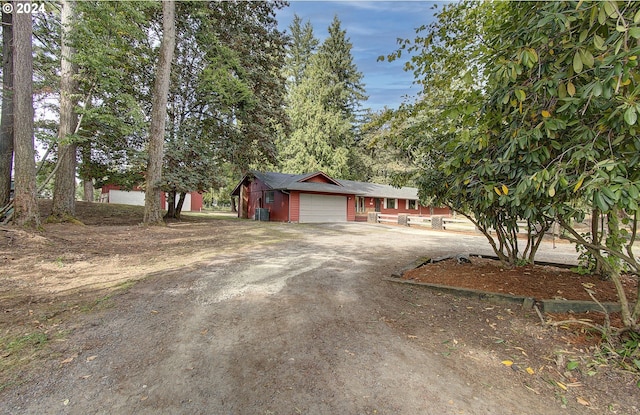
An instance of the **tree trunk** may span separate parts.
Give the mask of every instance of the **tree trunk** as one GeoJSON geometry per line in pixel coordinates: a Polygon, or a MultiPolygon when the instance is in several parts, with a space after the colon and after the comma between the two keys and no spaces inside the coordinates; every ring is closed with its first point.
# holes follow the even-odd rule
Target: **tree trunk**
{"type": "Polygon", "coordinates": [[[231,199],[231,211],[235,213],[237,213],[236,199],[235,196],[232,196],[231,199]]]}
{"type": "Polygon", "coordinates": [[[3,59],[2,66],[3,79],[2,102],[0,141],[0,209],[9,203],[11,190],[11,176],[13,165],[13,149],[14,151],[13,123],[13,25],[11,13],[2,13],[3,59]]]}
{"type": "Polygon", "coordinates": [[[61,78],[60,101],[60,119],[58,135],[59,150],[58,155],[59,166],[56,173],[54,183],[52,217],[59,221],[64,221],[71,217],[75,216],[75,204],[77,152],[77,144],[69,136],[75,132],[77,121],[77,116],[74,109],[75,105],[74,94],[78,93],[74,76],[77,71],[76,66],[72,63],[73,49],[69,44],[69,37],[74,14],[74,1],[61,0],[61,78]]]}
{"type": "Polygon", "coordinates": [[[14,14],[13,22],[14,48],[13,55],[14,77],[14,130],[15,174],[14,223],[21,226],[36,227],[40,225],[40,218],[36,195],[36,167],[34,155],[34,116],[32,92],[33,88],[32,25],[31,14],[14,14]]]}
{"type": "Polygon", "coordinates": [[[89,202],[93,202],[94,200],[94,189],[93,182],[91,178],[85,178],[83,181],[83,197],[84,201],[89,202]]]}
{"type": "Polygon", "coordinates": [[[163,14],[163,33],[152,97],[152,109],[148,153],[148,161],[146,177],[145,202],[144,216],[143,223],[148,224],[159,224],[162,220],[160,197],[160,182],[162,175],[163,149],[165,134],[165,128],[171,66],[175,43],[175,2],[171,0],[162,2],[163,14]]]}
{"type": "Polygon", "coordinates": [[[175,218],[175,207],[176,205],[175,200],[176,196],[176,192],[177,191],[174,190],[167,192],[167,212],[164,217],[167,219],[171,219],[175,218]]]}
{"type": "Polygon", "coordinates": [[[91,167],[91,142],[86,142],[79,146],[79,150],[81,159],[81,164],[78,173],[83,185],[83,200],[89,202],[94,202],[94,184],[93,179],[94,179],[91,167]]]}
{"type": "Polygon", "coordinates": [[[186,196],[187,193],[181,191],[180,196],[177,205],[175,209],[175,219],[181,220],[180,219],[182,210],[186,196]]]}

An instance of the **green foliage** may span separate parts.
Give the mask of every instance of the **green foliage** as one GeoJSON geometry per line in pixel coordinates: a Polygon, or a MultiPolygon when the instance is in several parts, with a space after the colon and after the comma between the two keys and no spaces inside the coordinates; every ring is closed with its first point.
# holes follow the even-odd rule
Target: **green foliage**
{"type": "Polygon", "coordinates": [[[638,275],[638,258],[633,245],[636,237],[640,188],[640,146],[637,123],[640,78],[637,71],[640,33],[640,3],[619,1],[581,2],[466,2],[447,5],[439,15],[439,21],[428,27],[421,28],[415,41],[404,40],[397,51],[385,59],[394,60],[404,51],[415,53],[408,66],[424,89],[421,101],[398,110],[394,123],[407,146],[414,148],[413,157],[422,172],[419,176],[420,191],[469,216],[487,236],[499,256],[512,263],[528,251],[530,260],[547,227],[556,219],[564,228],[570,239],[584,247],[617,286],[625,325],[638,331],[640,303],[629,305],[619,279],[622,270],[638,275]],[[585,237],[575,231],[571,224],[593,214],[606,216],[606,228],[585,237]],[[528,245],[523,251],[518,245],[517,232],[525,221],[529,230],[528,245]],[[487,233],[490,229],[496,230],[496,241],[487,233]],[[419,123],[419,130],[430,133],[414,132],[414,123],[419,123]]]}
{"type": "Polygon", "coordinates": [[[313,31],[313,27],[308,20],[303,26],[301,17],[295,15],[290,27],[291,37],[285,60],[284,74],[290,88],[293,86],[298,86],[304,78],[304,74],[312,56],[316,52],[319,42],[315,37],[313,31]]]}
{"type": "Polygon", "coordinates": [[[95,179],[97,186],[107,183],[115,183],[127,187],[138,184],[139,175],[145,168],[144,146],[146,142],[151,101],[150,97],[154,65],[157,54],[152,46],[149,34],[155,31],[152,18],[158,11],[157,4],[145,2],[110,2],[85,1],[76,3],[77,19],[72,30],[72,42],[76,52],[74,58],[79,68],[77,98],[80,104],[76,110],[81,118],[79,133],[73,139],[79,144],[82,161],[79,166],[80,177],[84,179],[95,179]]]}
{"type": "Polygon", "coordinates": [[[320,46],[316,54],[312,54],[318,42],[308,27],[300,28],[300,21],[294,19],[291,30],[294,35],[287,59],[288,65],[285,71],[291,80],[288,91],[287,112],[291,122],[291,133],[281,135],[278,144],[282,170],[291,173],[302,173],[319,170],[336,177],[350,179],[357,179],[356,158],[356,114],[361,102],[366,99],[361,73],[357,71],[351,52],[352,45],[346,37],[346,31],[342,30],[339,19],[335,17],[329,29],[329,36],[320,46]]]}

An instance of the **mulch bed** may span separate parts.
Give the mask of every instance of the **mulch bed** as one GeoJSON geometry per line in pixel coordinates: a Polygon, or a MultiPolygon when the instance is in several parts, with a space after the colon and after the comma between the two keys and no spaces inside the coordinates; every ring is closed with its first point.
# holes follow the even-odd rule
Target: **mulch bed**
{"type": "MultiPolygon", "coordinates": [[[[471,257],[471,263],[458,264],[457,259],[450,259],[434,263],[430,263],[404,273],[403,278],[409,280],[478,290],[483,291],[529,297],[540,299],[592,300],[586,290],[592,291],[596,299],[601,302],[617,302],[618,299],[614,284],[597,276],[587,275],[581,275],[569,269],[546,265],[529,265],[521,267],[505,268],[501,262],[487,258],[471,257]]],[[[623,284],[629,301],[636,301],[638,280],[630,276],[623,276],[623,284]]]]}

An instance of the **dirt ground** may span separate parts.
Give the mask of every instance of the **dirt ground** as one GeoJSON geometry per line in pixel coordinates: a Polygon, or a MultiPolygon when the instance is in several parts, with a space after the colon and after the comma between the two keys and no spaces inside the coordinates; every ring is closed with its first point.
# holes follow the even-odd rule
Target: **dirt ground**
{"type": "MultiPolygon", "coordinates": [[[[330,225],[300,225],[240,221],[221,215],[190,215],[165,227],[142,228],[140,208],[78,203],[78,216],[83,225],[45,224],[41,233],[0,227],[0,414],[164,413],[169,414],[402,414],[530,414],[640,414],[638,376],[610,362],[597,346],[602,340],[596,332],[580,326],[547,327],[534,312],[386,282],[382,279],[418,257],[456,252],[490,254],[481,236],[360,224],[330,225]]],[[[467,266],[444,262],[421,268],[407,278],[436,278],[430,282],[544,298],[579,298],[590,287],[603,302],[611,294],[605,282],[569,275],[567,270],[548,267],[505,269],[491,261],[474,258],[467,266]]],[[[540,250],[544,259],[575,258],[575,250],[568,245],[540,250]]],[[[638,282],[627,280],[631,293],[638,282]]],[[[42,210],[46,216],[49,204],[43,201],[42,210]]]]}

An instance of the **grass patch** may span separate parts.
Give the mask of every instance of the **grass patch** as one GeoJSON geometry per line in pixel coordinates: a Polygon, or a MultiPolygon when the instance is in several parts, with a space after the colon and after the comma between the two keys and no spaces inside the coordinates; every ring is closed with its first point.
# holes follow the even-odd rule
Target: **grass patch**
{"type": "Polygon", "coordinates": [[[37,360],[39,356],[49,343],[49,339],[46,333],[39,331],[13,336],[7,336],[0,338],[0,392],[7,388],[20,382],[22,368],[37,360]]]}
{"type": "Polygon", "coordinates": [[[42,348],[48,341],[48,336],[44,333],[39,331],[12,338],[6,339],[2,339],[3,351],[3,356],[16,354],[25,351],[36,351],[42,348]]]}
{"type": "Polygon", "coordinates": [[[138,282],[133,280],[128,280],[119,283],[110,288],[107,294],[97,298],[95,300],[86,303],[78,309],[82,312],[89,312],[103,309],[108,308],[112,306],[111,300],[118,292],[125,291],[129,289],[135,285],[138,282]]]}

